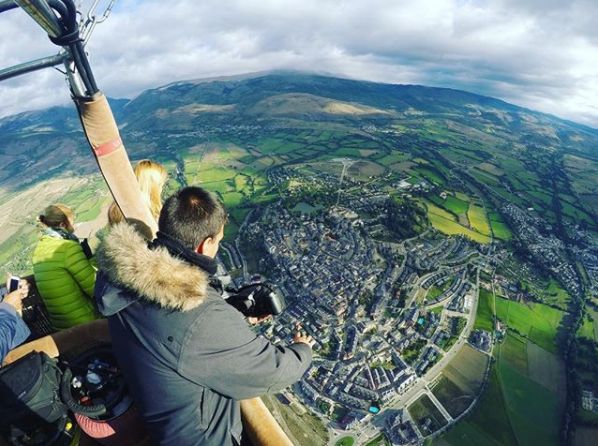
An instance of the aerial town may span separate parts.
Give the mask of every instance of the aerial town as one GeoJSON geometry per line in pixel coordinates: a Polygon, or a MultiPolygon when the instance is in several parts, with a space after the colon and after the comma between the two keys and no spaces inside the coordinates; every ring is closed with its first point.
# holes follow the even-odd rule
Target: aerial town
{"type": "MultiPolygon", "coordinates": [[[[491,331],[474,328],[480,290],[500,287],[504,295],[516,298],[518,291],[512,278],[496,274],[496,267],[509,254],[497,244],[481,245],[462,237],[447,237],[430,228],[411,238],[392,241],[383,225],[388,195],[374,182],[356,193],[333,196],[333,205],[320,206],[284,199],[252,212],[243,225],[236,242],[223,244],[224,269],[243,271],[234,280],[240,285],[256,271],[248,271],[248,258],[254,257],[254,266],[276,285],[287,301],[288,309],[262,331],[276,343],[288,342],[297,323],[316,340],[314,363],[310,370],[285,398],[300,403],[322,420],[335,435],[350,430],[365,440],[383,432],[392,444],[418,444],[439,428],[430,419],[414,420],[406,408],[416,399],[427,396],[449,426],[456,421],[430,389],[443,370],[466,344],[486,356],[479,378],[485,381],[495,343],[501,339],[505,329],[498,320],[491,331]]],[[[521,238],[530,241],[531,251],[566,284],[570,293],[579,292],[578,280],[562,253],[563,247],[558,238],[542,236],[538,229],[542,221],[509,204],[502,211],[512,220],[510,225],[522,228],[521,238]]],[[[311,185],[333,188],[338,179],[324,174],[310,179],[311,185]]],[[[290,180],[294,172],[275,170],[271,182],[290,180]]],[[[590,267],[596,259],[592,252],[577,253],[590,267]]],[[[400,182],[395,185],[406,193],[414,192],[400,182]]],[[[415,185],[425,192],[428,184],[415,185]]],[[[584,401],[594,401],[586,395],[584,401]]]]}
{"type": "MultiPolygon", "coordinates": [[[[287,300],[288,307],[267,330],[266,334],[275,342],[288,342],[297,323],[316,340],[314,363],[304,378],[294,389],[294,394],[317,415],[331,422],[340,430],[364,429],[374,415],[382,411],[386,414],[386,431],[395,444],[406,444],[419,441],[424,435],[410,419],[407,411],[386,410],[402,407],[419,392],[429,393],[427,383],[451,360],[462,345],[467,342],[486,354],[492,350],[492,335],[486,331],[472,331],[479,286],[478,268],[489,268],[491,248],[483,247],[463,238],[449,238],[427,231],[419,236],[399,242],[381,241],[368,236],[379,229],[379,219],[362,219],[357,214],[366,209],[372,215],[383,215],[385,203],[374,189],[369,197],[362,195],[358,198],[346,197],[342,204],[328,209],[306,212],[288,211],[280,201],[263,209],[260,216],[244,227],[242,235],[261,253],[261,271],[268,271],[268,280],[276,285],[287,300]]],[[[233,268],[246,268],[246,261],[237,244],[228,243],[222,247],[233,268]]],[[[447,413],[436,399],[440,410],[447,413]]]]}

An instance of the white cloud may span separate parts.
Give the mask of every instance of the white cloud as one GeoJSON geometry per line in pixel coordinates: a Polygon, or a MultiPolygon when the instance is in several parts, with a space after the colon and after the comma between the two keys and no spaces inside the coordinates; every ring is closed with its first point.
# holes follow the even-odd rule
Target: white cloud
{"type": "MultiPolygon", "coordinates": [[[[598,11],[598,5],[592,0],[561,1],[557,0],[421,0],[416,2],[392,0],[263,0],[256,2],[237,0],[178,1],[174,2],[120,0],[108,21],[97,27],[89,45],[92,65],[100,86],[110,96],[130,97],[146,89],[178,80],[286,68],[323,71],[368,80],[452,87],[497,97],[521,105],[598,127],[598,79],[595,74],[595,63],[598,59],[598,33],[591,19],[598,11]]],[[[0,115],[67,101],[68,95],[59,73],[35,74],[0,84],[0,115]]],[[[10,11],[0,16],[0,60],[7,64],[56,52],[43,34],[22,11],[10,11]]]]}

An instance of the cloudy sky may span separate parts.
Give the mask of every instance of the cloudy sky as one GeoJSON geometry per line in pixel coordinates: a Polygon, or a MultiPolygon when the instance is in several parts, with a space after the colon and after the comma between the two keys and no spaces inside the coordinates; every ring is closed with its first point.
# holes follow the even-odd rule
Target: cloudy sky
{"type": "MultiPolygon", "coordinates": [[[[88,46],[93,69],[101,89],[111,97],[133,97],[145,89],[179,80],[229,75],[283,68],[323,72],[352,78],[394,83],[407,83],[456,88],[500,98],[512,103],[598,127],[598,0],[204,0],[118,0],[110,18],[97,27],[88,46]]],[[[68,102],[68,91],[61,73],[50,69],[0,83],[0,116],[68,102]]],[[[0,14],[0,68],[57,52],[41,29],[20,9],[0,14]]],[[[92,1],[84,0],[81,8],[85,10],[92,1]]]]}

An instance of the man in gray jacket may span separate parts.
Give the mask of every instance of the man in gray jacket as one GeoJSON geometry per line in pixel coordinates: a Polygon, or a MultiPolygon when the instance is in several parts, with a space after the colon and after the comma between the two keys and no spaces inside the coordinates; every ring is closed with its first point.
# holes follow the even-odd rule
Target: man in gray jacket
{"type": "Polygon", "coordinates": [[[96,252],[101,273],[96,282],[96,297],[100,311],[108,318],[114,351],[142,416],[156,443],[162,445],[234,445],[240,443],[242,429],[239,401],[282,389],[298,381],[310,366],[312,338],[297,333],[292,344],[286,347],[276,346],[252,331],[242,314],[228,304],[210,284],[210,278],[216,271],[216,256],[226,220],[226,212],[220,202],[209,192],[197,187],[188,187],[181,190],[165,201],[159,220],[159,231],[155,240],[148,244],[131,226],[124,224],[116,225],[105,238],[96,252]]]}

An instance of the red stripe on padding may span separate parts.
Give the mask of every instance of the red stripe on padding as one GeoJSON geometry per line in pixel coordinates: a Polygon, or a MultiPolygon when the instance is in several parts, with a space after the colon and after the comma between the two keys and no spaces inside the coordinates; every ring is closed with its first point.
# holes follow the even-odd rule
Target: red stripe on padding
{"type": "Polygon", "coordinates": [[[122,140],[118,137],[117,139],[104,143],[100,145],[94,149],[96,156],[101,157],[109,154],[113,152],[119,148],[122,144],[122,140]]]}

